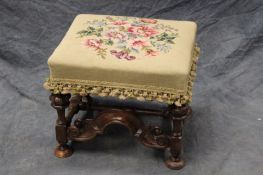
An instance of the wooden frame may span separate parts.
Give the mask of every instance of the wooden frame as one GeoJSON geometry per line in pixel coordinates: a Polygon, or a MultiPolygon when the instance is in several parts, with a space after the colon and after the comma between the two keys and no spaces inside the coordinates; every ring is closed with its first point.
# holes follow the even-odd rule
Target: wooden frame
{"type": "Polygon", "coordinates": [[[69,141],[87,141],[93,139],[99,134],[103,134],[104,130],[108,125],[115,124],[119,124],[125,126],[130,132],[133,135],[144,145],[151,148],[162,149],[170,149],[171,156],[165,162],[168,168],[177,170],[182,168],[185,163],[181,156],[182,152],[182,134],[183,124],[185,120],[191,113],[191,108],[187,104],[179,107],[175,105],[168,105],[166,110],[148,110],[136,108],[130,108],[115,106],[95,104],[90,96],[86,96],[85,99],[78,95],[72,96],[69,94],[51,94],[50,97],[52,107],[56,109],[58,116],[56,124],[56,137],[58,144],[59,144],[55,150],[55,157],[64,158],[71,156],[73,152],[72,148],[68,144],[69,141]],[[148,114],[162,117],[169,120],[171,125],[171,131],[169,134],[165,134],[159,126],[147,126],[141,121],[139,117],[136,117],[137,114],[148,114]],[[92,118],[77,118],[72,122],[74,115],[78,113],[79,110],[90,111],[99,111],[98,115],[97,115],[92,118]],[[66,108],[68,109],[66,114],[66,108]]]}

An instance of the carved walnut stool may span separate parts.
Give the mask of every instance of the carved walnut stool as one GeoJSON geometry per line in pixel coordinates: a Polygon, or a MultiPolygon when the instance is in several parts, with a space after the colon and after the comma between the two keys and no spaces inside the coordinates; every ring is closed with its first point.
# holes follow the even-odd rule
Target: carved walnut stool
{"type": "Polygon", "coordinates": [[[188,105],[191,101],[193,83],[199,50],[195,45],[196,30],[197,26],[194,22],[185,21],[163,20],[131,17],[94,15],[83,14],[77,16],[64,38],[49,59],[50,76],[43,86],[51,92],[51,105],[57,110],[58,116],[56,124],[56,138],[59,144],[55,151],[56,156],[62,158],[70,156],[73,149],[68,145],[68,141],[86,141],[92,139],[99,134],[103,134],[104,129],[111,124],[120,124],[128,128],[131,134],[137,137],[142,144],[149,147],[161,149],[170,149],[171,157],[165,162],[170,169],[181,169],[185,164],[181,157],[182,145],[182,129],[184,121],[192,111],[188,105]],[[139,100],[158,101],[167,104],[167,110],[131,108],[97,104],[92,101],[93,96],[112,96],[123,100],[131,98],[139,100]],[[166,133],[159,127],[145,126],[137,114],[149,114],[163,117],[171,122],[170,133],[166,133]],[[87,118],[73,118],[79,110],[92,111],[99,111],[98,115],[87,118]]]}

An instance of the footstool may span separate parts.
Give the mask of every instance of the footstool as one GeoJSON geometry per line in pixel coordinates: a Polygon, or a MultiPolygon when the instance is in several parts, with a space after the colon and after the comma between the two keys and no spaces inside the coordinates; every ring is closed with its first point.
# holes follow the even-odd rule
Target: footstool
{"type": "Polygon", "coordinates": [[[62,158],[70,156],[73,152],[70,141],[87,141],[103,133],[106,127],[113,124],[119,124],[125,126],[143,145],[153,148],[170,150],[171,156],[166,161],[166,165],[172,169],[180,169],[185,165],[181,156],[182,148],[182,132],[184,120],[191,114],[190,101],[191,103],[193,82],[196,74],[196,63],[199,53],[199,49],[195,43],[197,26],[195,22],[141,18],[135,17],[82,14],[76,17],[64,38],[48,60],[50,75],[44,84],[45,88],[51,92],[50,98],[52,107],[56,109],[58,116],[56,124],[56,139],[59,144],[55,151],[56,156],[62,158]],[[110,97],[116,97],[122,100],[133,99],[144,101],[158,101],[168,106],[164,109],[146,109],[138,107],[115,106],[111,104],[102,104],[94,102],[94,96],[110,97]],[[148,126],[139,118],[141,114],[162,117],[170,122],[169,132],[164,132],[160,126],[148,126]],[[75,117],[80,110],[87,111],[97,111],[88,117],[75,117]]]}

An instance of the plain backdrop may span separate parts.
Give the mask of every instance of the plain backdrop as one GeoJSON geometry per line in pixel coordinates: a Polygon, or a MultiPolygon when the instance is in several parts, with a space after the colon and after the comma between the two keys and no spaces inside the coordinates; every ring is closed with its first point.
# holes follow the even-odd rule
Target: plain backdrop
{"type": "MultiPolygon", "coordinates": [[[[257,0],[123,0],[4,0],[0,0],[0,175],[87,175],[142,175],[173,175],[263,175],[263,169],[263,49],[263,0],[257,0]],[[75,152],[69,159],[59,159],[53,156],[53,150],[56,145],[54,127],[57,113],[50,106],[48,98],[49,93],[43,89],[42,85],[49,72],[46,61],[61,40],[75,16],[81,13],[92,13],[97,14],[120,15],[181,20],[192,20],[198,22],[198,34],[197,41],[202,50],[198,64],[197,78],[193,90],[193,116],[187,123],[185,127],[185,158],[188,164],[180,171],[173,171],[166,168],[163,162],[163,152],[145,148],[130,137],[124,128],[115,128],[115,132],[99,138],[85,144],[74,144],[75,152]]],[[[151,117],[147,117],[147,121],[153,121],[151,117]]]]}

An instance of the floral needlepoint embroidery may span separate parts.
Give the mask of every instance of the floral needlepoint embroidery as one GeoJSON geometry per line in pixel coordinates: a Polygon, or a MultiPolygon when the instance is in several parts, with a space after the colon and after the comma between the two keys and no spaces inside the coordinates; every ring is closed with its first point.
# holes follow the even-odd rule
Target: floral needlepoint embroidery
{"type": "Polygon", "coordinates": [[[159,24],[157,19],[140,18],[132,17],[124,17],[108,16],[103,19],[97,20],[87,21],[87,25],[86,29],[82,30],[77,33],[79,37],[84,38],[84,45],[89,48],[94,50],[100,58],[106,58],[107,54],[113,55],[115,57],[119,59],[127,60],[131,61],[136,59],[140,57],[153,57],[163,53],[163,54],[167,53],[172,49],[172,45],[175,44],[175,40],[178,36],[178,31],[174,28],[169,25],[159,24]]]}

